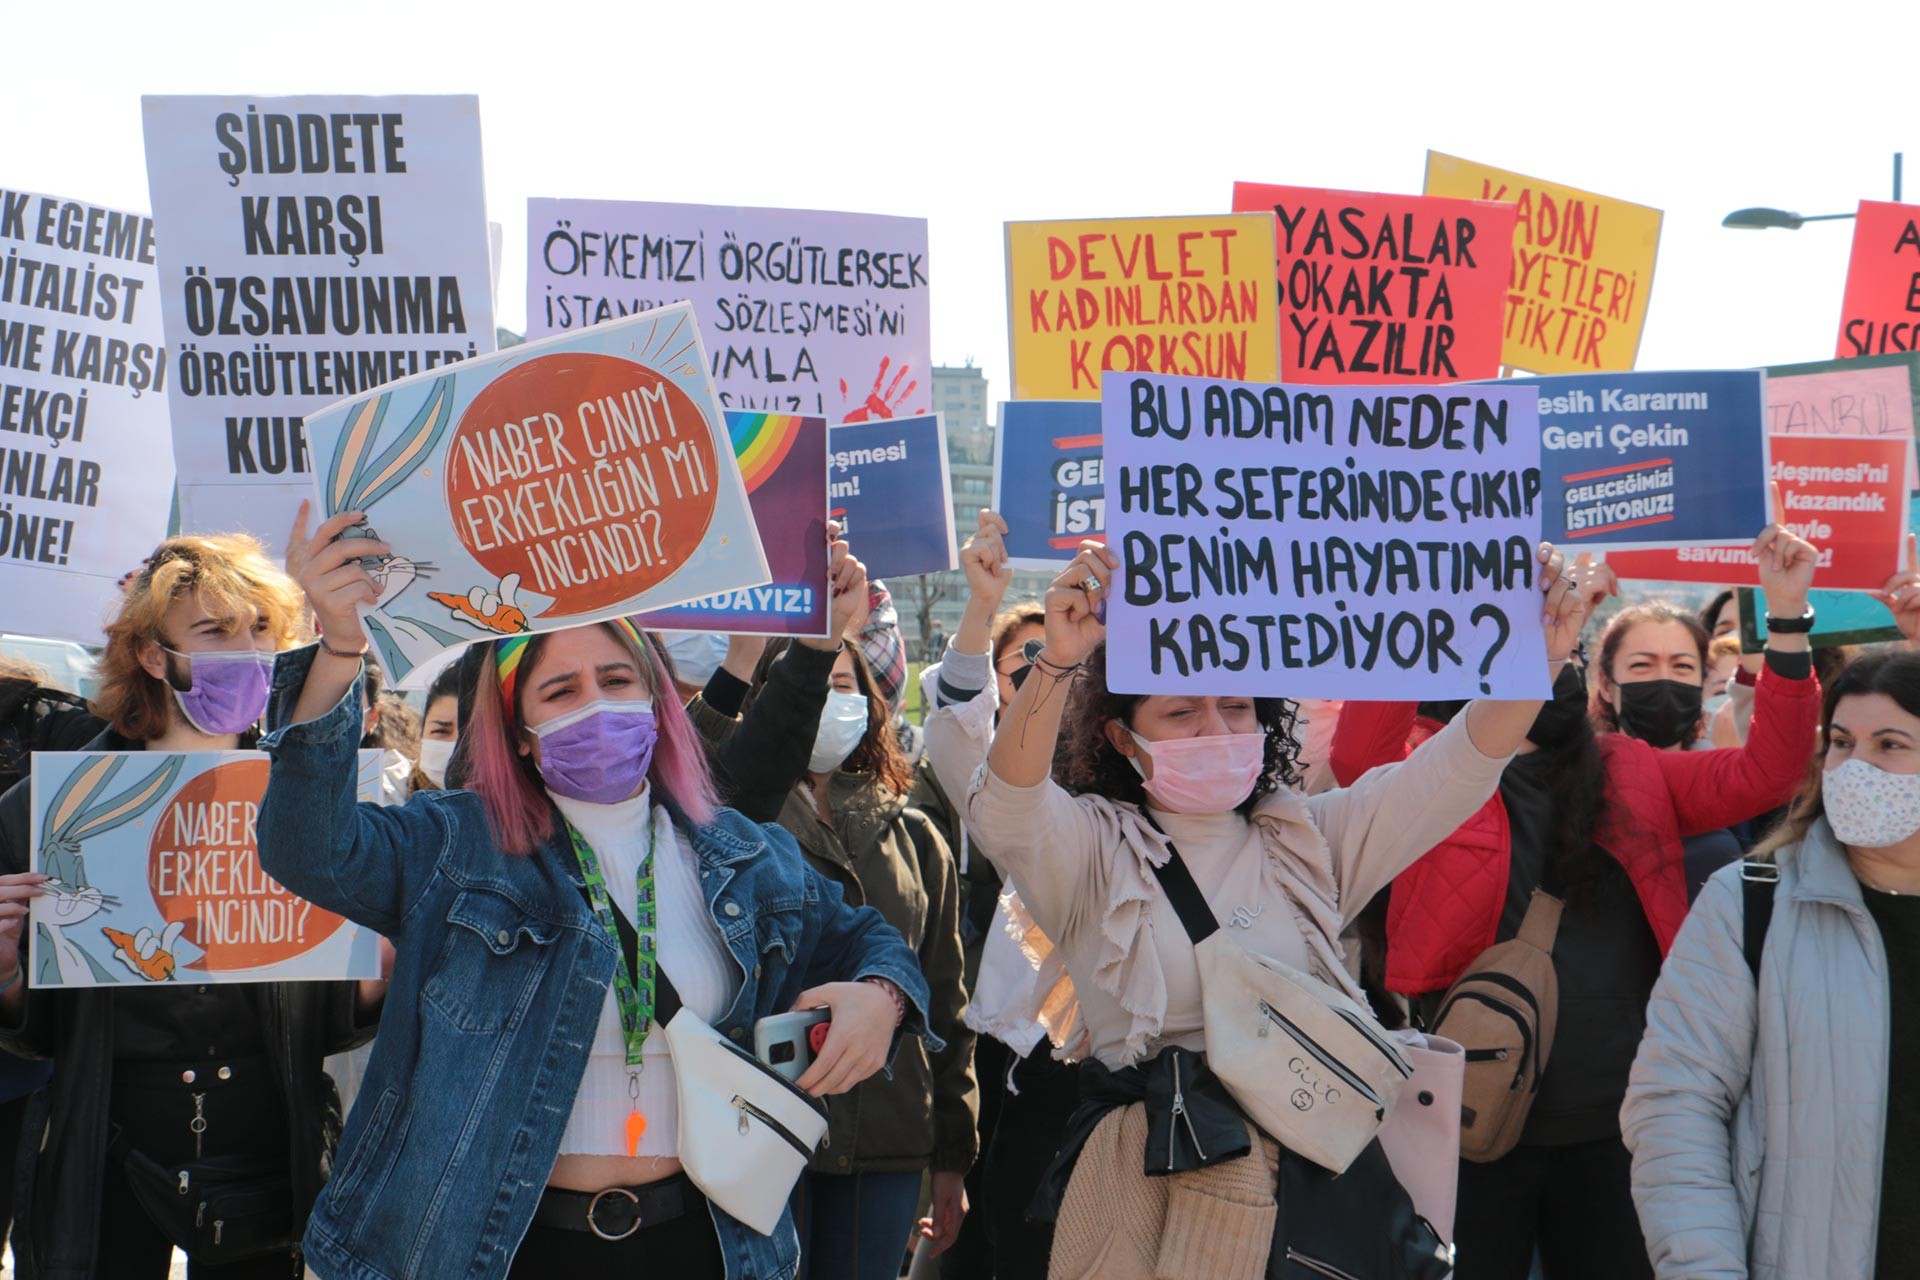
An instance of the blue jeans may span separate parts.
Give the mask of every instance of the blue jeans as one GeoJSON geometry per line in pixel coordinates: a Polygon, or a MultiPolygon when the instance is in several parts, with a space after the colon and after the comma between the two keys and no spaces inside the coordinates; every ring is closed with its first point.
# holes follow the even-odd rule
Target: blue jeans
{"type": "Polygon", "coordinates": [[[898,1280],[917,1221],[922,1177],[917,1173],[873,1173],[838,1175],[808,1173],[795,1193],[795,1213],[801,1241],[801,1280],[898,1280]]]}

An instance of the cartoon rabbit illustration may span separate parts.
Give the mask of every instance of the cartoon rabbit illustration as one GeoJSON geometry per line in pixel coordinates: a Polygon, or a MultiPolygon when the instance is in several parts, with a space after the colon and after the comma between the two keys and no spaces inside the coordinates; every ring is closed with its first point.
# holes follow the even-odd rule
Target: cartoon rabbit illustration
{"type": "MultiPolygon", "coordinates": [[[[397,678],[448,649],[473,641],[475,630],[510,635],[527,629],[527,613],[518,600],[519,580],[511,574],[492,587],[476,587],[465,595],[452,592],[429,592],[429,598],[452,612],[460,630],[388,609],[415,581],[433,574],[435,566],[396,554],[362,557],[361,564],[374,578],[380,591],[374,609],[363,622],[383,665],[397,678]]],[[[355,407],[347,419],[324,481],[324,504],[329,515],[345,510],[367,510],[431,459],[453,420],[455,373],[446,374],[432,383],[412,420],[376,455],[382,425],[393,393],[382,394],[355,407]]],[[[342,536],[377,538],[370,522],[364,521],[342,536]]]]}
{"type": "MultiPolygon", "coordinates": [[[[323,487],[327,515],[347,510],[367,511],[428,461],[453,420],[454,374],[446,374],[434,382],[413,418],[378,455],[374,454],[393,393],[383,394],[355,406],[336,444],[323,487]]],[[[391,553],[362,558],[361,564],[374,578],[380,592],[375,607],[384,607],[419,578],[430,575],[434,566],[391,553]]],[[[376,539],[378,534],[365,519],[341,536],[376,539]]]]}
{"type": "Polygon", "coordinates": [[[122,905],[90,883],[82,848],[85,842],[140,818],[171,792],[185,762],[176,755],[125,789],[108,794],[111,785],[130,757],[101,755],[68,776],[44,812],[38,868],[49,877],[41,905],[35,911],[35,928],[50,950],[41,960],[44,981],[58,981],[62,975],[114,980],[86,950],[64,935],[64,930],[122,905]]]}

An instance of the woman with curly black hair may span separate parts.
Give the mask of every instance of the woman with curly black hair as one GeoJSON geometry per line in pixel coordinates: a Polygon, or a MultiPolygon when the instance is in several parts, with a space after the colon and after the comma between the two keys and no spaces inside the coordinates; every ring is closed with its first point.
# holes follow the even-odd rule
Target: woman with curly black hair
{"type": "MultiPolygon", "coordinates": [[[[1265,1274],[1278,1212],[1274,1192],[1280,1149],[1232,1110],[1206,1138],[1237,1141],[1246,1158],[1190,1157],[1202,1142],[1166,1143],[1167,1125],[1192,1125],[1206,1077],[1192,1072],[1206,1044],[1200,975],[1193,945],[1155,872],[1175,846],[1216,918],[1239,943],[1364,1000],[1343,964],[1339,933],[1378,890],[1486,802],[1540,707],[1539,701],[1474,703],[1402,764],[1374,771],[1351,787],[1306,798],[1294,789],[1296,744],[1291,703],[1250,696],[1122,695],[1106,688],[1101,604],[1118,562],[1112,551],[1088,542],[1046,593],[1044,649],[1004,715],[968,806],[981,846],[1019,886],[1026,906],[1065,962],[1091,1049],[1083,1091],[1140,1089],[1141,1101],[1119,1103],[1068,1138],[1081,1141],[1059,1205],[1050,1274],[1060,1277],[1211,1277],[1246,1280],[1265,1274]],[[1148,1132],[1161,1132],[1170,1160],[1146,1177],[1148,1132]]],[[[1548,657],[1564,664],[1587,611],[1584,599],[1569,590],[1561,556],[1541,547],[1548,657]]]]}

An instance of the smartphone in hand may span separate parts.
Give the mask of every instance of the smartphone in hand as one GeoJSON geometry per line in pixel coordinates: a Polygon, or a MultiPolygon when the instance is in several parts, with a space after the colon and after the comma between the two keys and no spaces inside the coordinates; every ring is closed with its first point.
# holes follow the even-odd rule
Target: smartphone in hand
{"type": "Polygon", "coordinates": [[[797,1082],[811,1065],[825,1037],[831,1014],[826,1008],[774,1015],[758,1020],[754,1030],[755,1056],[777,1073],[791,1082],[797,1082]]]}

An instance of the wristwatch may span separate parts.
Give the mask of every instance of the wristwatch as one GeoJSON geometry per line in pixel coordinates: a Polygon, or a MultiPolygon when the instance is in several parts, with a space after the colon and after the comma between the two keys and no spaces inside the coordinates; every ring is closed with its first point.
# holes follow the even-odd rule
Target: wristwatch
{"type": "Polygon", "coordinates": [[[1766,619],[1768,633],[1791,634],[1806,634],[1811,632],[1815,623],[1815,611],[1810,604],[1802,615],[1789,618],[1776,617],[1769,614],[1766,619]]]}

